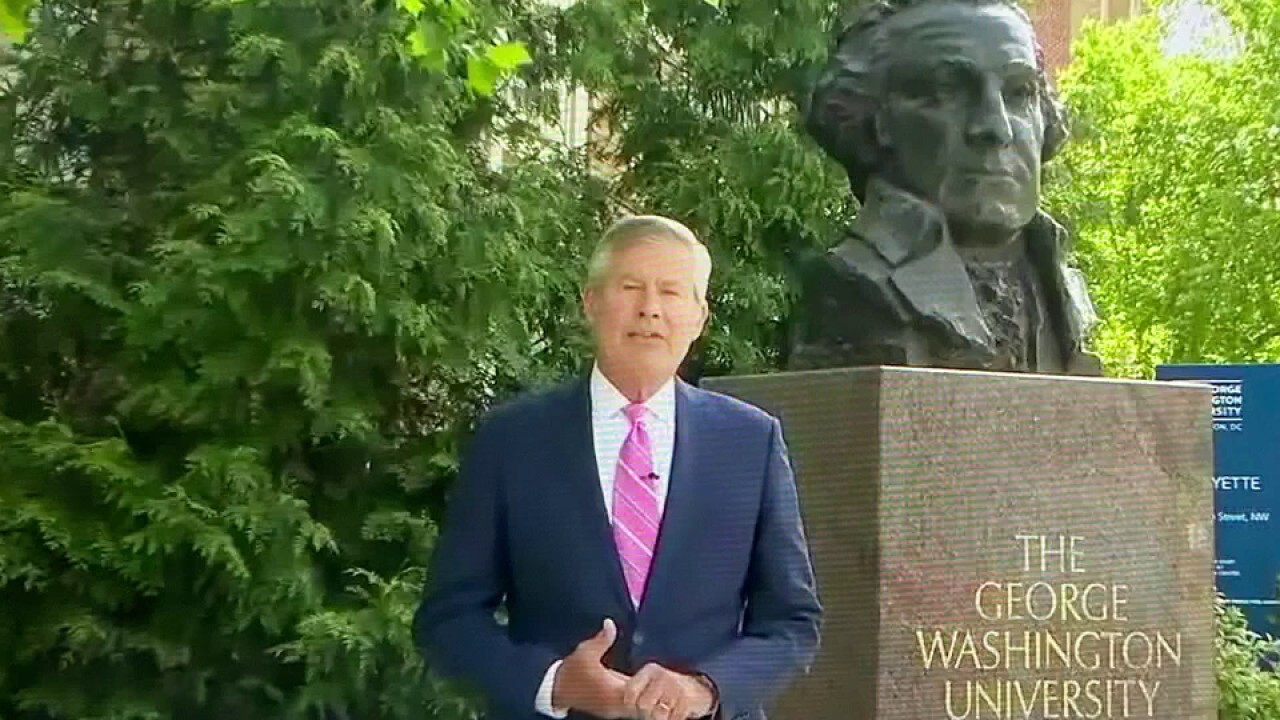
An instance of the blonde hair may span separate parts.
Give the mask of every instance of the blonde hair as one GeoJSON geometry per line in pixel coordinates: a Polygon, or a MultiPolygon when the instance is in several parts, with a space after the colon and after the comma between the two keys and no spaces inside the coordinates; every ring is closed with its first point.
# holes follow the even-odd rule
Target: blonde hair
{"type": "Polygon", "coordinates": [[[673,219],[657,215],[638,215],[626,217],[616,222],[603,234],[587,264],[587,287],[597,287],[607,273],[614,254],[642,242],[665,241],[677,242],[685,246],[692,252],[697,268],[695,279],[695,293],[700,298],[705,299],[712,268],[712,261],[708,249],[687,226],[673,219]]]}

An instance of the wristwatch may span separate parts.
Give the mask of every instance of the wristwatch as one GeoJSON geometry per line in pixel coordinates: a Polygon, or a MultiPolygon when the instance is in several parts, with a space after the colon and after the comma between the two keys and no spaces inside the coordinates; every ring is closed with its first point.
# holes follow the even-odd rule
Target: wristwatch
{"type": "Polygon", "coordinates": [[[719,708],[719,694],[718,689],[710,677],[703,673],[697,673],[692,677],[708,689],[712,697],[712,705],[710,710],[705,717],[712,718],[716,718],[719,708]]]}

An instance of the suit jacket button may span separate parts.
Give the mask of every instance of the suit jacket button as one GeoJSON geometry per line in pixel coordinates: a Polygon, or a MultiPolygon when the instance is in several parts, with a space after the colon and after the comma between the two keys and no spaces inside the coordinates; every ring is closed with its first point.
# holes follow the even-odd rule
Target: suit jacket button
{"type": "Polygon", "coordinates": [[[645,637],[642,631],[636,631],[633,635],[633,644],[638,646],[643,644],[645,641],[645,637]]]}

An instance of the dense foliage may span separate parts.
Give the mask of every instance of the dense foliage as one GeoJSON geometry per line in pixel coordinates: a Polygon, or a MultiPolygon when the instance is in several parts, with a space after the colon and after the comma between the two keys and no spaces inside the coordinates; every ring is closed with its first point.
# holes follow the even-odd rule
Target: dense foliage
{"type": "Polygon", "coordinates": [[[0,608],[0,716],[7,718],[448,717],[458,709],[424,680],[408,627],[434,531],[430,516],[453,473],[458,439],[495,394],[571,371],[579,357],[561,341],[576,293],[574,262],[598,224],[601,199],[573,157],[544,155],[522,163],[518,148],[549,103],[535,93],[516,99],[480,94],[523,59],[499,34],[523,37],[534,53],[548,36],[549,16],[532,5],[293,0],[243,2],[46,0],[5,85],[0,124],[0,608]],[[483,131],[495,113],[505,116],[512,148],[502,173],[489,169],[483,131]]]}
{"type": "Polygon", "coordinates": [[[1076,119],[1075,139],[1057,166],[1051,204],[1073,225],[1081,260],[1090,276],[1104,322],[1098,341],[1112,375],[1149,377],[1155,365],[1164,362],[1251,362],[1280,360],[1280,163],[1276,163],[1280,126],[1280,4],[1272,0],[1227,1],[1214,3],[1226,11],[1242,44],[1233,57],[1198,52],[1172,55],[1164,51],[1160,9],[1170,4],[1162,3],[1139,21],[1089,29],[1075,47],[1075,61],[1060,81],[1076,119]]]}
{"type": "MultiPolygon", "coordinates": [[[[466,716],[460,696],[427,678],[409,637],[409,621],[460,441],[493,400],[578,370],[585,356],[576,299],[585,251],[618,209],[674,214],[711,244],[713,323],[687,374],[770,371],[784,363],[795,256],[832,243],[855,209],[842,174],[798,129],[797,110],[826,47],[836,0],[583,0],[561,10],[530,0],[47,0],[0,0],[0,25],[28,33],[0,82],[0,608],[0,716],[8,720],[166,718],[405,718],[466,716]],[[606,141],[570,151],[542,134],[566,82],[589,88],[606,141]]],[[[1050,204],[1073,227],[1105,321],[1100,346],[1114,374],[1141,376],[1166,359],[1255,360],[1276,356],[1276,168],[1268,160],[1280,95],[1280,43],[1258,41],[1235,63],[1160,56],[1150,21],[1090,32],[1063,84],[1077,115],[1078,137],[1054,172],[1050,204]]],[[[1223,617],[1220,662],[1225,719],[1265,718],[1269,676],[1249,673],[1262,647],[1223,617]]],[[[1252,37],[1280,39],[1275,0],[1228,5],[1252,37]]]]}
{"type": "Polygon", "coordinates": [[[619,172],[613,192],[625,205],[670,214],[688,223],[710,245],[715,265],[712,332],[698,351],[697,370],[709,373],[765,371],[785,363],[787,318],[798,289],[792,278],[797,254],[833,243],[855,205],[843,173],[800,131],[798,113],[819,63],[826,60],[832,24],[841,3],[831,0],[749,1],[717,4],[672,0],[583,0],[568,11],[569,24],[578,30],[566,40],[570,75],[602,98],[599,116],[611,139],[600,151],[619,172]]]}

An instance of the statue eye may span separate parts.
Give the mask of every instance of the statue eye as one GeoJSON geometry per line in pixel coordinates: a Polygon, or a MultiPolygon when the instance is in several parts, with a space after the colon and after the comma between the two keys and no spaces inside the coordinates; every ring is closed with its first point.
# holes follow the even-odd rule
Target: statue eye
{"type": "Polygon", "coordinates": [[[938,104],[951,100],[961,91],[959,85],[954,79],[938,75],[921,74],[903,83],[899,89],[903,96],[930,105],[938,104]]]}
{"type": "Polygon", "coordinates": [[[940,70],[934,75],[932,84],[936,92],[943,94],[948,94],[955,93],[961,90],[963,85],[962,81],[955,71],[945,68],[940,70]]]}
{"type": "Polygon", "coordinates": [[[940,67],[924,67],[916,69],[909,74],[903,74],[896,91],[902,95],[926,106],[937,106],[955,103],[975,90],[975,80],[965,73],[963,69],[945,65],[940,67]]]}
{"type": "Polygon", "coordinates": [[[1031,81],[1017,83],[1006,92],[1008,99],[1020,102],[1027,102],[1038,96],[1038,88],[1035,82],[1031,81]]]}

